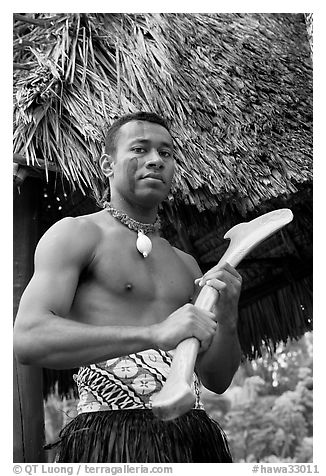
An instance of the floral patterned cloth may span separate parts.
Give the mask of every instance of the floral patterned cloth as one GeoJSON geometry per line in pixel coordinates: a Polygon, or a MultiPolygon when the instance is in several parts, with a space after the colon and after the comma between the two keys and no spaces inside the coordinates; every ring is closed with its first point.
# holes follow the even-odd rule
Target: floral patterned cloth
{"type": "MultiPolygon", "coordinates": [[[[126,409],[150,409],[152,396],[161,389],[167,377],[172,361],[173,353],[160,350],[151,349],[133,354],[112,359],[80,368],[74,378],[77,384],[80,398],[77,409],[78,413],[126,409]]],[[[195,409],[204,409],[200,399],[200,392],[198,378],[194,372],[193,386],[196,397],[195,409]]]]}

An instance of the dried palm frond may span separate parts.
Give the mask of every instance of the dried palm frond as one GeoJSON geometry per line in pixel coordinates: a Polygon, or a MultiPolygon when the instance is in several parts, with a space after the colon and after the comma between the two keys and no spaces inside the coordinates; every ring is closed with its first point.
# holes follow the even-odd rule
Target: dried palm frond
{"type": "Polygon", "coordinates": [[[244,214],[269,198],[297,191],[299,185],[312,179],[312,95],[311,60],[304,15],[294,14],[77,14],[39,14],[16,15],[14,19],[15,42],[14,47],[14,62],[19,68],[14,70],[15,113],[14,136],[14,151],[33,163],[37,157],[58,163],[67,178],[84,190],[90,186],[99,198],[103,192],[102,177],[95,163],[102,151],[106,127],[117,115],[138,110],[151,110],[162,114],[170,120],[176,145],[176,174],[172,195],[176,202],[192,203],[201,211],[226,201],[244,214]]]}

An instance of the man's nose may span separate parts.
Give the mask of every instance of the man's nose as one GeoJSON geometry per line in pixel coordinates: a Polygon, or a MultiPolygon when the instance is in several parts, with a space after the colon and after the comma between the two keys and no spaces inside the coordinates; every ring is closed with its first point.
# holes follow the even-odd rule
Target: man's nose
{"type": "Polygon", "coordinates": [[[154,167],[163,168],[164,166],[164,162],[161,156],[157,150],[153,149],[152,149],[149,154],[146,164],[147,167],[154,167]]]}

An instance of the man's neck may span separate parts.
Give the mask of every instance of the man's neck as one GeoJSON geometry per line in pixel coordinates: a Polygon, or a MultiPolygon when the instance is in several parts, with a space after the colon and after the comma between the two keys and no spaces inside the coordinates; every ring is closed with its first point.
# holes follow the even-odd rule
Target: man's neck
{"type": "Polygon", "coordinates": [[[133,219],[140,222],[145,223],[154,223],[156,219],[158,210],[158,206],[150,208],[145,208],[137,204],[131,204],[126,200],[122,198],[118,197],[113,197],[110,201],[111,206],[123,212],[133,219]]]}

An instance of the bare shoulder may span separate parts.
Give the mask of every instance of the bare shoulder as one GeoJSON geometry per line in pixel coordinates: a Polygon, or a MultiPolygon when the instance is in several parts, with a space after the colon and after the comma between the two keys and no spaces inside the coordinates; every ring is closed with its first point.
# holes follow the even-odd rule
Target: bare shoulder
{"type": "Polygon", "coordinates": [[[86,216],[72,217],[66,217],[60,220],[50,227],[43,236],[40,242],[43,241],[49,241],[60,240],[74,242],[77,246],[79,242],[84,243],[90,240],[96,239],[100,230],[95,219],[94,220],[90,214],[86,216]]]}
{"type": "Polygon", "coordinates": [[[67,259],[72,260],[75,258],[79,260],[89,260],[94,252],[100,237],[101,232],[96,219],[91,215],[76,217],[66,217],[60,220],[50,227],[42,237],[38,243],[35,256],[35,260],[41,259],[41,261],[45,258],[53,260],[59,260],[67,259]]]}
{"type": "Polygon", "coordinates": [[[175,247],[172,248],[175,252],[184,263],[189,270],[192,275],[193,275],[194,279],[198,278],[198,277],[202,276],[202,273],[199,266],[197,262],[193,256],[175,247]]]}

